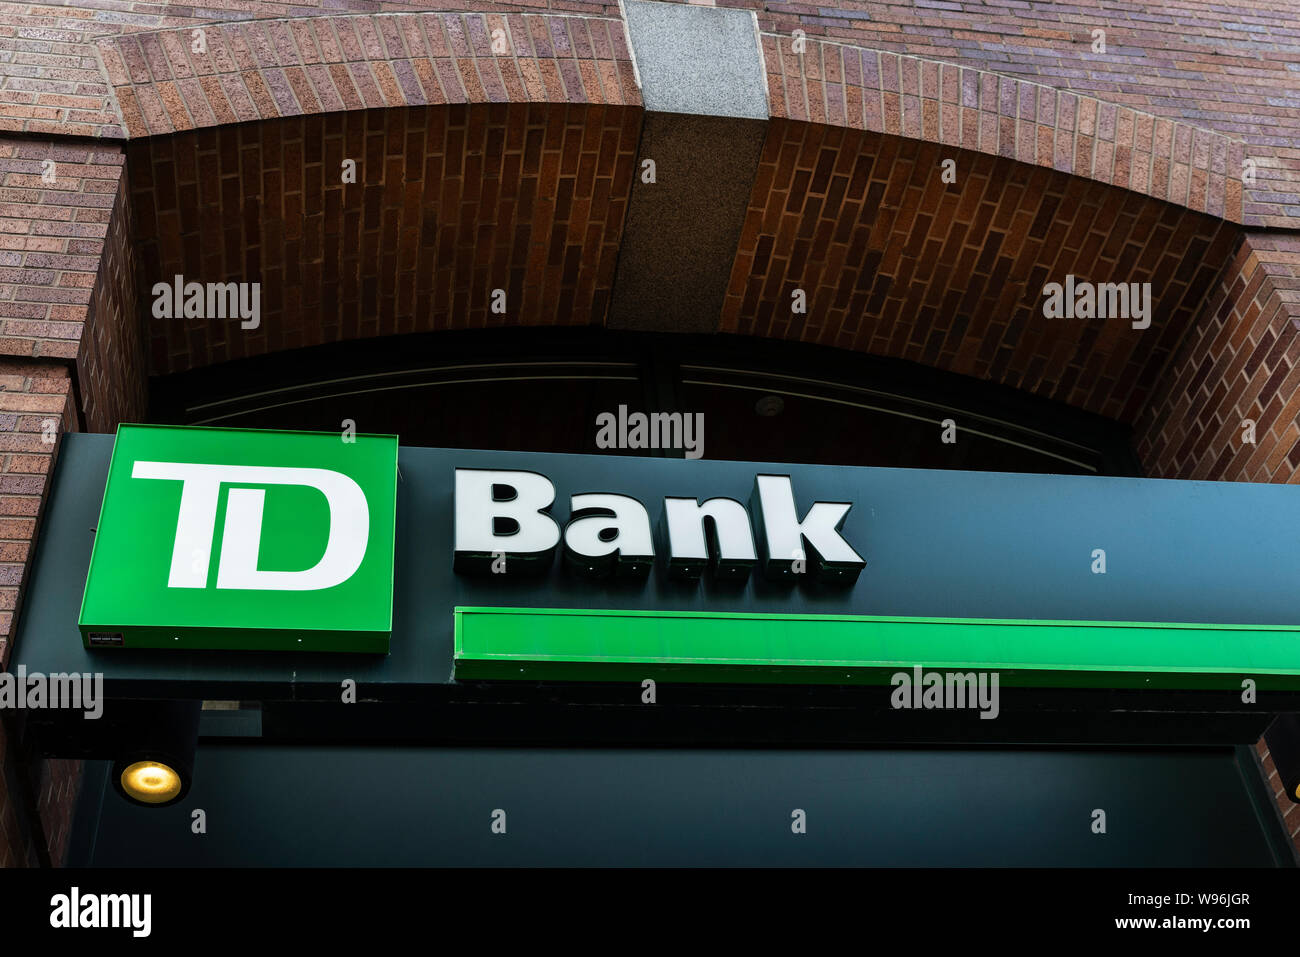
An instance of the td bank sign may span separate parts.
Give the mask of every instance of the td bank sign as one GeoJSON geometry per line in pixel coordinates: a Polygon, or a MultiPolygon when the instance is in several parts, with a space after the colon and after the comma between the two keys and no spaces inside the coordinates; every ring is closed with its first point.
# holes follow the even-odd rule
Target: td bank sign
{"type": "Polygon", "coordinates": [[[78,624],[87,647],[182,648],[387,652],[392,623],[397,457],[396,436],[348,436],[308,433],[122,425],[117,433],[78,624]]]}
{"type": "MultiPolygon", "coordinates": [[[[313,433],[123,425],[115,443],[78,624],[87,647],[387,652],[392,627],[398,438],[313,433]]],[[[735,499],[666,497],[658,514],[659,536],[645,503],[610,491],[572,494],[564,527],[550,513],[558,494],[548,477],[531,471],[457,468],[447,477],[454,487],[454,567],[461,574],[516,576],[546,572],[560,552],[572,573],[592,578],[646,577],[655,559],[655,539],[664,542],[668,574],[692,580],[710,565],[717,579],[743,580],[757,567],[765,577],[853,584],[865,562],[840,531],[851,504],[816,502],[800,516],[789,476],[757,475],[748,507],[735,499]]]]}
{"type": "MultiPolygon", "coordinates": [[[[457,679],[643,680],[650,665],[667,680],[885,683],[913,668],[1007,671],[1006,681],[1061,686],[1242,690],[1245,675],[1265,689],[1300,689],[1300,625],[1269,623],[1251,609],[1270,574],[1281,597],[1266,614],[1277,622],[1295,619],[1285,584],[1300,575],[1300,558],[1281,531],[1300,523],[1300,502],[1286,486],[795,466],[797,481],[747,465],[417,449],[406,450],[402,550],[397,553],[397,437],[123,425],[113,447],[78,624],[87,648],[387,652],[394,627],[394,570],[400,555],[404,643],[388,660],[429,669],[410,642],[450,642],[457,679]],[[868,486],[877,514],[871,524],[876,571],[871,588],[854,586],[864,565],[847,497],[868,486]],[[1139,572],[1105,578],[1088,569],[1098,538],[1139,572]],[[708,588],[641,583],[652,571],[689,581],[712,569],[708,588]],[[971,616],[991,606],[1030,612],[1017,618],[971,616]],[[1197,621],[1167,621],[1164,614],[1198,606],[1197,621]],[[915,612],[938,606],[966,617],[917,617],[915,612]],[[910,609],[905,617],[878,613],[885,600],[910,609]],[[1139,614],[1109,620],[1116,603],[1139,614]],[[742,497],[707,496],[721,485],[742,497]],[[541,461],[554,478],[526,468],[541,461]],[[1190,543],[1215,542],[1202,556],[1190,543]]],[[[61,472],[51,506],[71,487],[61,472]]]]}

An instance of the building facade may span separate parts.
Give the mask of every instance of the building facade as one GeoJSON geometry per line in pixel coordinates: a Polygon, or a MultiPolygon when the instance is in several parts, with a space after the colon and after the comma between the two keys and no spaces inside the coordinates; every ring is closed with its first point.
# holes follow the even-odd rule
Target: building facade
{"type": "MultiPolygon", "coordinates": [[[[408,445],[594,453],[597,414],[623,406],[705,413],[705,458],[1295,483],[1300,456],[1300,5],[1183,2],[1090,4],[842,0],[828,7],[793,3],[393,2],[159,4],[82,0],[70,3],[0,3],[0,486],[0,665],[8,664],[63,435],[154,422],[397,432],[408,445]],[[942,442],[946,420],[971,440],[942,442]]],[[[27,754],[5,723],[0,864],[64,862],[83,775],[78,762],[27,754]]],[[[1289,835],[1300,833],[1300,820],[1261,742],[1258,753],[1289,835]]]]}

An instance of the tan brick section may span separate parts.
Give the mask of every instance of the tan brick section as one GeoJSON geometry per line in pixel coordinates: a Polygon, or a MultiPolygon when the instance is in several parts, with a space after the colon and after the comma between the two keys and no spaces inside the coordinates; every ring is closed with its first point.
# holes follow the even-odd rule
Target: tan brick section
{"type": "Polygon", "coordinates": [[[111,214],[119,199],[125,154],[118,144],[91,145],[0,137],[0,354],[15,356],[73,358],[79,351],[111,214]]]}
{"type": "MultiPolygon", "coordinates": [[[[537,15],[402,14],[330,17],[211,26],[202,32],[202,52],[195,52],[193,29],[108,37],[97,43],[130,137],[138,137],[257,119],[376,107],[471,102],[574,102],[640,105],[621,20],[537,15]]],[[[768,33],[762,37],[773,116],[898,134],[1013,158],[1085,176],[1241,223],[1243,143],[1228,136],[1086,96],[1061,93],[1050,87],[981,70],[809,39],[798,54],[793,39],[768,33]]]]}
{"type": "Polygon", "coordinates": [[[622,20],[550,15],[385,14],[368,16],[323,16],[290,21],[250,22],[203,30],[203,52],[195,52],[192,29],[102,39],[98,45],[130,136],[137,137],[252,120],[359,109],[452,103],[541,102],[641,105],[622,20]]]}
{"type": "Polygon", "coordinates": [[[0,666],[7,665],[13,615],[19,603],[19,590],[29,558],[40,509],[47,491],[47,481],[57,449],[57,437],[75,422],[70,379],[66,366],[58,362],[40,362],[0,359],[0,666]]]}

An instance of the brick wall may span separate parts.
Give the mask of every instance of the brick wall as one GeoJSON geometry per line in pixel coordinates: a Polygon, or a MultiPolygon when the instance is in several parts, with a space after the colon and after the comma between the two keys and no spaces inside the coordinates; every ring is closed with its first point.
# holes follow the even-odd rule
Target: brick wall
{"type": "Polygon", "coordinates": [[[138,217],[140,297],[148,302],[154,283],[181,275],[198,282],[250,281],[262,283],[261,326],[245,331],[238,320],[153,319],[152,370],[163,373],[265,352],[374,335],[496,325],[598,324],[605,314],[631,181],[639,117],[624,107],[502,104],[341,113],[246,124],[145,140],[131,146],[132,192],[138,217]],[[493,288],[506,290],[505,314],[489,311],[493,288]],[[341,181],[343,159],[357,162],[356,183],[341,181]]]}
{"type": "Polygon", "coordinates": [[[1246,145],[1231,136],[1088,95],[1059,91],[1043,83],[1004,76],[989,70],[805,39],[799,52],[790,36],[764,34],[762,40],[773,116],[883,132],[1007,158],[1089,178],[1238,222],[1242,221],[1242,165],[1246,145]]]}
{"type": "Polygon", "coordinates": [[[57,449],[57,437],[70,427],[75,429],[75,412],[72,406],[71,380],[64,364],[6,359],[0,362],[0,503],[0,665],[7,664],[14,616],[20,605],[20,588],[30,558],[41,507],[47,492],[47,482],[57,449]]]}
{"type": "Polygon", "coordinates": [[[320,16],[288,23],[216,25],[204,30],[203,52],[193,51],[191,29],[101,40],[98,47],[131,138],[237,122],[354,109],[484,102],[554,102],[641,105],[622,20],[548,15],[423,15],[320,16]]]}
{"type": "Polygon", "coordinates": [[[930,143],[775,118],[769,128],[721,316],[723,331],[808,341],[906,359],[1002,383],[1129,422],[1146,406],[1159,371],[1197,317],[1236,235],[1218,219],[1053,170],[930,143]],[[1138,331],[1125,322],[1044,321],[1041,291],[1046,281],[1062,282],[1067,274],[1096,281],[1152,283],[1152,328],[1138,331]],[[791,295],[798,288],[807,294],[807,316],[792,314],[791,295]],[[954,182],[944,185],[938,175],[944,157],[955,159],[954,182]]]}
{"type": "Polygon", "coordinates": [[[1300,804],[1294,803],[1287,795],[1265,741],[1261,739],[1256,745],[1256,750],[1260,757],[1267,785],[1282,816],[1284,826],[1296,847],[1300,850],[1300,804]]]}
{"type": "MultiPolygon", "coordinates": [[[[1251,225],[1294,225],[1300,213],[1300,114],[1295,93],[1300,0],[1223,4],[1211,0],[1115,1],[1102,7],[1067,3],[1026,4],[1013,0],[960,3],[943,0],[838,0],[834,4],[785,3],[774,0],[723,0],[719,5],[756,10],[762,30],[789,35],[796,29],[842,42],[1022,77],[1172,119],[1188,121],[1245,142],[1258,167],[1258,184],[1246,191],[1245,214],[1251,225]],[[1093,53],[1095,29],[1105,30],[1106,53],[1093,53]]],[[[374,11],[372,0],[304,0],[291,4],[257,0],[213,0],[202,8],[136,3],[131,0],[95,0],[82,9],[78,4],[0,3],[0,48],[14,55],[0,59],[0,129],[121,137],[126,129],[94,47],[100,38],[195,26],[208,22],[374,11]]],[[[536,0],[532,2],[414,1],[382,3],[385,11],[436,9],[533,12],[542,9],[617,17],[617,5],[599,0],[536,0]]],[[[148,41],[156,65],[186,51],[173,40],[148,41]]]]}
{"type": "MultiPolygon", "coordinates": [[[[11,651],[10,640],[16,615],[20,614],[22,594],[61,433],[77,426],[68,366],[59,360],[0,358],[0,669],[7,669],[11,651]]],[[[11,726],[7,718],[0,731],[0,864],[13,865],[37,863],[44,852],[55,863],[63,861],[79,775],[77,761],[37,761],[34,765],[19,763],[16,748],[7,740],[11,726]],[[50,839],[43,842],[25,813],[19,811],[30,800],[37,803],[43,831],[50,839]]]]}
{"type": "MultiPolygon", "coordinates": [[[[93,429],[111,429],[119,418],[143,418],[145,400],[142,326],[135,302],[135,279],[122,149],[118,146],[0,136],[0,668],[7,667],[14,621],[21,609],[22,591],[60,434],[88,422],[93,429]]],[[[0,857],[11,863],[34,863],[44,854],[55,864],[63,860],[79,779],[77,761],[40,761],[20,767],[13,748],[0,744],[5,752],[0,789],[0,857]],[[35,803],[43,838],[30,826],[21,828],[16,804],[27,791],[35,803]]]]}
{"type": "Polygon", "coordinates": [[[91,145],[0,136],[0,355],[70,359],[78,354],[114,206],[119,198],[125,154],[118,144],[91,145]]]}
{"type": "MultiPolygon", "coordinates": [[[[17,791],[11,796],[9,784],[10,775],[0,776],[0,867],[30,866],[36,861],[32,847],[33,837],[29,829],[25,826],[23,817],[15,802],[22,800],[17,791]]],[[[13,764],[11,757],[5,728],[0,725],[0,770],[8,771],[13,764]]]]}
{"type": "Polygon", "coordinates": [[[99,262],[99,267],[86,312],[76,358],[77,381],[82,419],[86,431],[112,431],[119,422],[142,421],[147,411],[147,331],[145,313],[141,311],[138,292],[138,251],[133,232],[133,219],[126,177],[117,180],[99,262]]]}
{"type": "Polygon", "coordinates": [[[1300,67],[1300,4],[1293,0],[1263,0],[1257,3],[1217,3],[1212,0],[1118,1],[1104,4],[1034,3],[1000,0],[971,3],[925,0],[903,3],[880,0],[839,0],[831,4],[761,2],[757,0],[720,0],[718,5],[755,9],[763,30],[790,35],[795,29],[872,49],[912,55],[1027,79],[1222,133],[1247,144],[1246,155],[1257,161],[1257,186],[1247,189],[1244,213],[1248,224],[1294,227],[1300,208],[1300,100],[1296,93],[1300,67]],[[1095,29],[1105,30],[1106,53],[1093,52],[1095,29]]]}
{"type": "Polygon", "coordinates": [[[1274,482],[1300,482],[1300,236],[1250,233],[1238,240],[1233,254],[1195,326],[1162,377],[1162,387],[1141,414],[1135,432],[1135,448],[1149,475],[1156,477],[1274,482]]]}

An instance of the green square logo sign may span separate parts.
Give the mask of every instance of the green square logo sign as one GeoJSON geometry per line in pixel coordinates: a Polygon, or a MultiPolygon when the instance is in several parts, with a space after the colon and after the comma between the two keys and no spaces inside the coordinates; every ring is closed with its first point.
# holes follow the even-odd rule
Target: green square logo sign
{"type": "Polygon", "coordinates": [[[388,652],[392,621],[398,437],[210,428],[122,425],[117,433],[78,624],[86,647],[388,652]]]}

